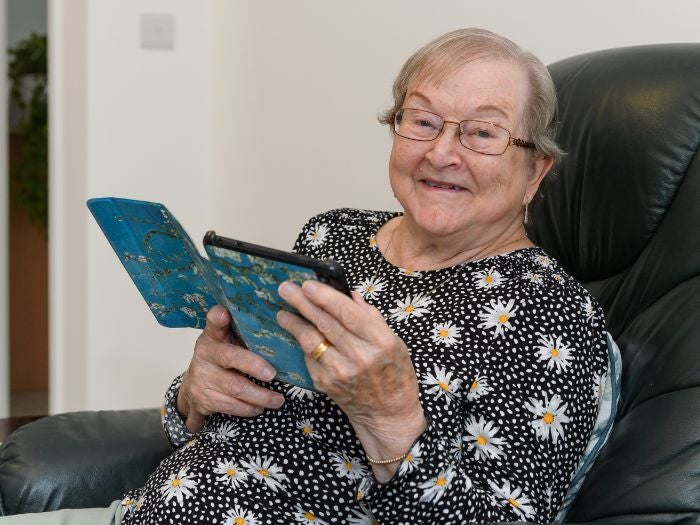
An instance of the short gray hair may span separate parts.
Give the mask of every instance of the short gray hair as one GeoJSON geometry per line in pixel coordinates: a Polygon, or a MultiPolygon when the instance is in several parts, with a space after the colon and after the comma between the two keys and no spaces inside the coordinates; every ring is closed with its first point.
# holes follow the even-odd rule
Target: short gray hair
{"type": "Polygon", "coordinates": [[[418,81],[439,81],[466,63],[480,59],[492,59],[511,60],[520,65],[526,70],[530,84],[530,98],[524,110],[523,125],[528,140],[534,143],[537,151],[546,157],[553,159],[553,167],[557,164],[563,154],[556,142],[556,136],[558,123],[556,90],[546,66],[532,53],[524,50],[510,40],[487,30],[476,28],[465,28],[446,33],[416,51],[405,63],[394,81],[393,88],[394,105],[379,115],[379,122],[393,127],[395,115],[403,106],[408,89],[411,84],[418,81]]]}

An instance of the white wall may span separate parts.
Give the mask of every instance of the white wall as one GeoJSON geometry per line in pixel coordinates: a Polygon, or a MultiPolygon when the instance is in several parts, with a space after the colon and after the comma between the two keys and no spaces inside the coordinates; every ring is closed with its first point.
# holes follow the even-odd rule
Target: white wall
{"type": "Polygon", "coordinates": [[[386,165],[390,145],[388,131],[378,125],[375,115],[389,105],[393,79],[406,58],[420,46],[443,33],[460,27],[479,26],[499,32],[536,54],[546,63],[596,49],[652,43],[700,40],[700,2],[689,0],[662,2],[654,0],[631,0],[571,2],[540,0],[525,2],[478,2],[471,0],[383,0],[263,2],[225,2],[212,2],[214,83],[217,91],[210,101],[217,106],[212,115],[212,218],[219,229],[281,247],[289,247],[303,221],[313,213],[340,206],[391,208],[395,206],[388,184],[386,165]]]}
{"type": "Polygon", "coordinates": [[[208,148],[207,144],[208,28],[209,12],[206,4],[185,0],[123,0],[117,1],[87,0],[51,3],[53,63],[59,62],[52,84],[51,291],[51,334],[50,411],[158,405],[166,384],[186,364],[196,333],[192,331],[162,329],[156,322],[85,207],[87,197],[116,196],[164,201],[193,233],[203,232],[208,223],[208,148]],[[175,19],[175,44],[172,50],[141,50],[139,36],[140,13],[170,13],[175,19]]]}
{"type": "MultiPolygon", "coordinates": [[[[589,1],[579,5],[552,0],[521,3],[486,3],[463,0],[393,0],[375,1],[283,0],[262,2],[222,0],[81,0],[84,4],[83,74],[52,85],[52,103],[77,106],[84,113],[60,112],[65,144],[51,150],[64,160],[52,160],[53,187],[63,196],[52,197],[52,234],[58,229],[58,240],[52,240],[52,410],[156,406],[170,377],[186,366],[196,333],[159,328],[83,206],[87,196],[119,195],[164,201],[197,240],[210,227],[226,235],[288,248],[305,219],[314,213],[339,206],[386,208],[395,206],[385,178],[390,140],[388,132],[376,123],[376,114],[390,102],[391,83],[402,62],[419,46],[449,29],[479,25],[504,34],[539,55],[547,63],[589,50],[658,42],[698,41],[700,4],[690,0],[662,3],[651,0],[589,1]],[[137,45],[138,14],[142,12],[171,12],[175,17],[176,48],[172,51],[141,51],[137,45]],[[59,251],[60,234],[77,248],[75,258],[59,251]],[[77,166],[72,172],[65,165],[71,158],[77,166]],[[68,86],[76,77],[78,85],[73,92],[68,86]]],[[[54,15],[64,16],[64,29],[56,37],[67,44],[77,39],[65,31],[71,23],[80,25],[80,11],[55,0],[54,15]]],[[[63,56],[65,62],[80,62],[80,51],[63,56]]]]}

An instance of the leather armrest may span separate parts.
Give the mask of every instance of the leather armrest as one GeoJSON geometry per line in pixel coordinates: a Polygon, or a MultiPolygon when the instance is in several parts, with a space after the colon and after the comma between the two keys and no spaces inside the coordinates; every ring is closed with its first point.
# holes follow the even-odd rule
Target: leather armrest
{"type": "Polygon", "coordinates": [[[0,515],[47,511],[65,508],[106,507],[116,499],[120,499],[125,491],[141,486],[162,459],[171,453],[172,449],[161,426],[159,410],[155,409],[141,410],[78,412],[50,416],[28,424],[16,430],[0,448],[0,515]]]}

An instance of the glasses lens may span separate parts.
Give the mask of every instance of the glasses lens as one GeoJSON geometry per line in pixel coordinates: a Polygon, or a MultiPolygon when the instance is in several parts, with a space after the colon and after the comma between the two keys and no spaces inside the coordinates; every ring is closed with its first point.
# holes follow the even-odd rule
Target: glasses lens
{"type": "Polygon", "coordinates": [[[461,129],[460,140],[462,145],[474,151],[487,154],[500,154],[504,152],[508,145],[510,134],[506,129],[497,126],[488,122],[472,120],[466,120],[461,122],[461,129]]]}
{"type": "Polygon", "coordinates": [[[432,140],[437,137],[443,125],[443,119],[439,116],[430,112],[412,109],[402,109],[396,113],[394,128],[397,135],[414,140],[432,140]]]}

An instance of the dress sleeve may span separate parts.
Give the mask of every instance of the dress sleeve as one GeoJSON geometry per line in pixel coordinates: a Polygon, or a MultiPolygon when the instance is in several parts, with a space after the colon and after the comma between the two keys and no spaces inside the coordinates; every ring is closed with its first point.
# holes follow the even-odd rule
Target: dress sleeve
{"type": "Polygon", "coordinates": [[[188,430],[184,422],[177,409],[177,397],[182,381],[182,376],[178,376],[173,381],[167,390],[165,396],[164,404],[161,410],[161,417],[163,426],[167,437],[174,449],[179,448],[196,436],[188,430]]]}
{"type": "Polygon", "coordinates": [[[535,309],[524,303],[513,320],[514,330],[492,336],[484,352],[496,364],[489,369],[490,386],[481,397],[471,395],[469,382],[453,400],[459,404],[452,421],[432,420],[389,482],[380,485],[371,474],[360,480],[356,497],[367,513],[381,523],[434,523],[447,518],[450,523],[527,521],[537,523],[552,523],[589,439],[598,411],[595,383],[608,370],[603,314],[599,308],[586,316],[582,295],[557,292],[560,296],[540,298],[535,309]]]}

